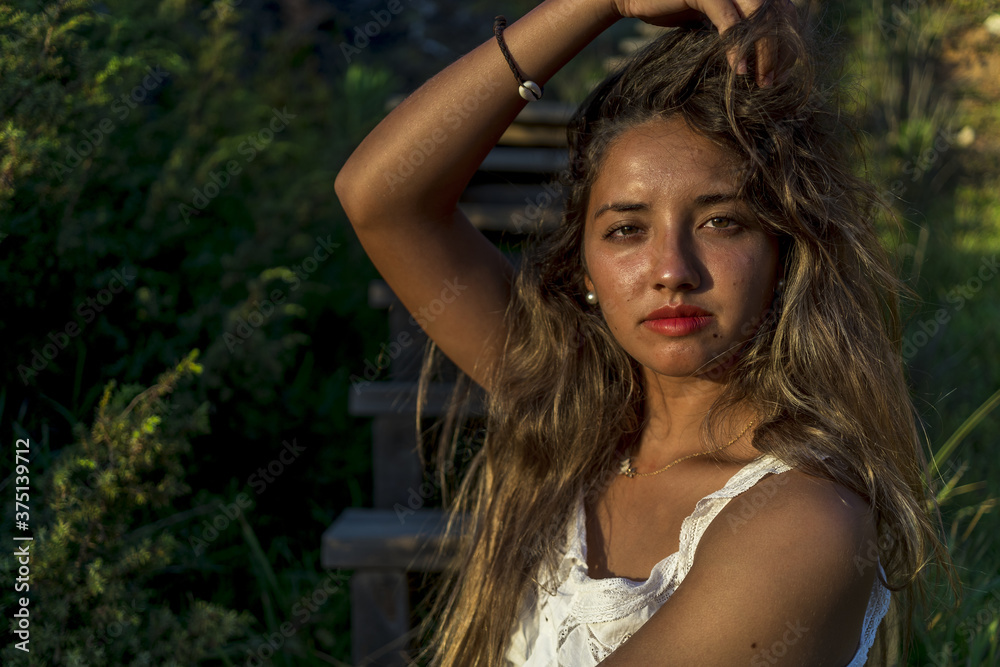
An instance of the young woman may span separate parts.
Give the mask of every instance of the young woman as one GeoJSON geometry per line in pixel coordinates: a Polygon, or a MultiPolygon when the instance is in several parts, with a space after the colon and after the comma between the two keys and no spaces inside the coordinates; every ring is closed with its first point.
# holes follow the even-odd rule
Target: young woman
{"type": "Polygon", "coordinates": [[[791,3],[760,0],[546,0],[493,38],[427,82],[387,117],[361,144],[337,177],[336,190],[367,254],[411,313],[436,300],[448,280],[468,287],[424,327],[439,349],[489,394],[486,437],[459,488],[453,516],[466,516],[460,550],[428,620],[436,626],[427,653],[435,665],[846,665],[881,664],[910,637],[911,592],[924,593],[919,573],[931,553],[951,565],[926,509],[923,454],[901,361],[896,281],[873,221],[879,201],[874,188],[854,176],[838,138],[836,97],[819,85],[791,3]],[[524,104],[511,69],[529,97],[594,37],[625,16],[675,27],[606,80],[581,107],[570,127],[570,184],[562,223],[518,271],[458,211],[456,203],[476,169],[524,104]],[[404,176],[398,165],[416,150],[423,162],[404,176]],[[715,26],[689,26],[699,16],[715,26]]]}

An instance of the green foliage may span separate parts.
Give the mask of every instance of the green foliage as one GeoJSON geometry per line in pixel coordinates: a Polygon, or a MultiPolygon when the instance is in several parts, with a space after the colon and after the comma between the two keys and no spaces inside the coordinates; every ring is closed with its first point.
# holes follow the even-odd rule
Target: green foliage
{"type": "MultiPolygon", "coordinates": [[[[296,421],[275,406],[285,403],[302,421],[345,401],[347,369],[364,343],[350,320],[377,332],[386,325],[365,307],[366,282],[375,276],[350,232],[331,192],[336,170],[353,145],[379,118],[391,82],[385,71],[360,63],[326,81],[294,45],[272,49],[270,58],[249,69],[241,11],[149,2],[113,3],[101,14],[85,1],[53,4],[45,11],[8,11],[3,27],[14,62],[0,92],[4,118],[4,185],[0,199],[5,251],[17,256],[21,271],[5,262],[0,273],[11,294],[10,312],[33,324],[10,332],[15,365],[4,368],[3,384],[31,396],[35,387],[66,405],[77,419],[92,408],[96,395],[80,391],[107,376],[135,382],[150,365],[163,366],[194,346],[205,349],[202,389],[215,401],[235,406],[231,417],[245,439],[270,441],[296,421]],[[355,344],[348,354],[328,345],[319,368],[329,380],[321,387],[277,389],[296,376],[317,330],[331,330],[355,344]],[[96,318],[84,321],[77,308],[109,285],[113,271],[129,267],[138,275],[96,318]],[[275,289],[282,289],[288,300],[246,339],[225,337],[275,289]],[[298,271],[301,280],[261,281],[268,269],[300,267],[317,246],[321,238],[338,249],[312,273],[298,271]],[[75,321],[83,331],[51,361],[40,356],[50,334],[75,321]],[[61,377],[83,374],[72,395],[61,377]],[[276,113],[289,119],[279,131],[271,131],[276,113]]],[[[325,421],[329,436],[344,420],[325,421]]]]}
{"type": "MultiPolygon", "coordinates": [[[[182,610],[173,610],[149,584],[155,576],[162,575],[175,559],[179,544],[171,533],[163,531],[147,537],[135,528],[158,521],[170,522],[173,501],[190,490],[184,481],[184,463],[190,452],[189,436],[206,432],[208,425],[207,404],[195,411],[179,410],[166,400],[184,378],[202,372],[193,353],[146,390],[133,384],[116,389],[113,381],[104,389],[91,430],[76,428],[77,444],[64,448],[36,492],[33,515],[34,541],[25,543],[30,554],[30,595],[30,654],[26,654],[10,644],[2,652],[6,664],[53,665],[189,665],[215,655],[232,637],[244,634],[253,618],[202,600],[194,600],[182,610]]],[[[17,571],[18,562],[7,550],[0,558],[0,567],[9,574],[17,571]]],[[[13,586],[7,585],[3,595],[14,595],[13,586]]],[[[8,597],[3,605],[6,613],[13,605],[8,597]]]]}
{"type": "MultiPolygon", "coordinates": [[[[152,599],[197,613],[181,591],[254,615],[260,628],[268,628],[266,582],[247,556],[247,529],[263,545],[281,584],[310,590],[327,575],[318,564],[319,536],[343,506],[370,504],[370,431],[347,416],[348,379],[387,337],[385,316],[366,306],[367,285],[377,275],[354,238],[332,191],[335,174],[351,149],[379,119],[396,81],[371,58],[358,59],[349,70],[340,62],[324,63],[294,26],[281,26],[270,13],[243,3],[141,0],[35,2],[20,0],[0,6],[0,271],[6,310],[0,329],[11,363],[0,366],[0,396],[10,418],[0,422],[4,442],[29,435],[40,443],[33,474],[42,475],[59,458],[76,422],[89,421],[109,377],[128,389],[194,349],[201,349],[202,373],[175,391],[173,405],[191,414],[209,402],[213,436],[191,434],[195,453],[175,480],[197,490],[191,509],[175,513],[169,526],[155,520],[155,488],[128,487],[129,480],[107,479],[101,482],[142,503],[122,517],[140,537],[170,527],[178,542],[170,576],[146,580],[152,599]],[[188,546],[203,534],[196,523],[221,502],[231,503],[250,475],[276,457],[283,439],[295,437],[307,446],[307,461],[291,467],[256,500],[246,531],[232,527],[197,555],[188,546]],[[282,304],[267,303],[280,290],[282,304]]],[[[288,646],[319,647],[346,657],[346,639],[324,636],[316,627],[346,629],[347,611],[341,603],[324,605],[288,646]]],[[[276,604],[270,611],[279,622],[291,610],[276,604]]]]}
{"type": "MultiPolygon", "coordinates": [[[[997,506],[1000,495],[1000,468],[992,451],[1000,430],[995,410],[1000,400],[1000,343],[995,334],[1000,315],[1000,284],[995,267],[1000,241],[1000,201],[997,177],[979,166],[1000,156],[987,154],[990,146],[977,150],[958,140],[959,131],[967,127],[982,133],[983,120],[966,101],[975,91],[958,91],[941,66],[944,43],[956,30],[979,25],[985,17],[982,3],[926,1],[918,2],[862,1],[850,2],[844,14],[851,16],[853,74],[866,94],[859,108],[875,160],[873,170],[904,223],[907,236],[895,250],[920,300],[909,304],[902,348],[930,444],[949,550],[963,580],[964,596],[957,608],[948,607],[955,600],[944,590],[925,612],[918,610],[911,664],[972,665],[1000,663],[1000,582],[996,577],[1000,547],[997,506]]],[[[966,46],[958,39],[951,48],[961,50],[966,46]]],[[[984,110],[995,114],[996,100],[984,110]]]]}

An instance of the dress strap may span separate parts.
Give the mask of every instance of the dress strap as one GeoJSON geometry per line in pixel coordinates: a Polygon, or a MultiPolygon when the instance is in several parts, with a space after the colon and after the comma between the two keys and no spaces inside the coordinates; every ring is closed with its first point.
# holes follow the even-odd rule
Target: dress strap
{"type": "MultiPolygon", "coordinates": [[[[683,578],[693,564],[694,557],[698,544],[710,524],[734,497],[752,488],[760,479],[769,474],[779,474],[792,469],[790,465],[770,454],[764,454],[745,466],[732,476],[722,488],[702,498],[696,505],[695,509],[682,523],[679,543],[677,576],[683,578]]],[[[749,511],[747,516],[732,515],[726,519],[734,530],[747,521],[752,516],[749,511]]]]}

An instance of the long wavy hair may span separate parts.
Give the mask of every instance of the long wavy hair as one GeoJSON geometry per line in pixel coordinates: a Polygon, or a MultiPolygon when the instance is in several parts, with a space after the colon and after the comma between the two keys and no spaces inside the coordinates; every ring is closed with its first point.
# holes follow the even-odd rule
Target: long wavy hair
{"type": "MultiPolygon", "coordinates": [[[[766,230],[777,237],[786,284],[780,298],[765,312],[728,372],[728,381],[702,426],[709,441],[736,406],[753,406],[759,419],[751,444],[808,474],[835,481],[868,501],[878,529],[877,555],[894,598],[866,664],[884,666],[902,645],[904,664],[911,640],[914,593],[925,602],[926,565],[937,562],[957,591],[955,569],[940,535],[940,519],[901,356],[900,295],[913,293],[900,280],[879,235],[900,226],[874,187],[850,169],[853,144],[840,112],[842,93],[833,77],[823,77],[810,48],[812,38],[770,3],[722,35],[707,25],[672,29],[636,54],[594,90],[570,122],[568,189],[561,224],[530,247],[516,274],[505,319],[508,338],[492,371],[485,407],[485,433],[448,506],[450,529],[456,537],[420,631],[426,642],[418,657],[440,666],[500,665],[517,621],[556,570],[579,494],[594,495],[616,474],[618,461],[633,448],[643,427],[643,387],[638,363],[621,348],[597,307],[586,304],[582,244],[589,193],[608,145],[625,130],[654,118],[681,117],[690,128],[744,161],[738,189],[766,230]],[[776,38],[788,55],[784,76],[765,89],[754,84],[754,42],[763,37],[776,38]],[[748,59],[749,75],[736,75],[725,54],[731,46],[748,59]]],[[[440,485],[447,490],[464,418],[457,395],[435,452],[440,485]]],[[[429,353],[421,375],[421,396],[435,364],[429,353]]]]}

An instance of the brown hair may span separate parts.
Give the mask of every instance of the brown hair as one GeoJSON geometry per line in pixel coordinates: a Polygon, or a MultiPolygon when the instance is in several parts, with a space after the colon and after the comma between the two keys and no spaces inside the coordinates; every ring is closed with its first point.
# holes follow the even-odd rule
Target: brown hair
{"type": "MultiPolygon", "coordinates": [[[[509,336],[489,386],[486,435],[451,503],[453,527],[465,515],[457,556],[438,587],[423,632],[433,634],[421,655],[430,654],[432,665],[500,665],[519,614],[534,601],[539,582],[556,570],[568,523],[580,493],[596,493],[616,470],[617,459],[633,445],[642,429],[642,384],[637,363],[619,345],[598,310],[583,299],[582,240],[589,191],[607,145],[625,129],[654,118],[679,116],[696,132],[744,159],[739,193],[769,232],[777,236],[786,285],[780,300],[766,312],[730,371],[730,379],[703,426],[709,437],[735,406],[751,404],[761,416],[752,445],[807,473],[840,483],[869,501],[878,529],[877,553],[894,596],[888,617],[881,623],[867,665],[886,664],[901,638],[905,657],[912,633],[913,593],[926,597],[922,571],[934,555],[956,589],[955,571],[928,508],[937,508],[921,477],[928,469],[902,364],[898,299],[909,290],[896,276],[874,221],[896,222],[872,185],[851,172],[835,84],[820,84],[805,34],[769,4],[722,35],[707,27],[669,30],[607,79],[583,103],[569,126],[571,177],[561,225],[529,252],[516,276],[506,320],[509,336]],[[776,37],[789,55],[785,76],[766,89],[753,85],[753,44],[762,36],[776,37]],[[735,45],[752,66],[748,76],[737,75],[728,64],[726,49],[735,45]]],[[[442,476],[455,454],[459,421],[452,413],[437,459],[442,476]]],[[[421,381],[427,381],[431,366],[428,359],[421,381]]]]}

